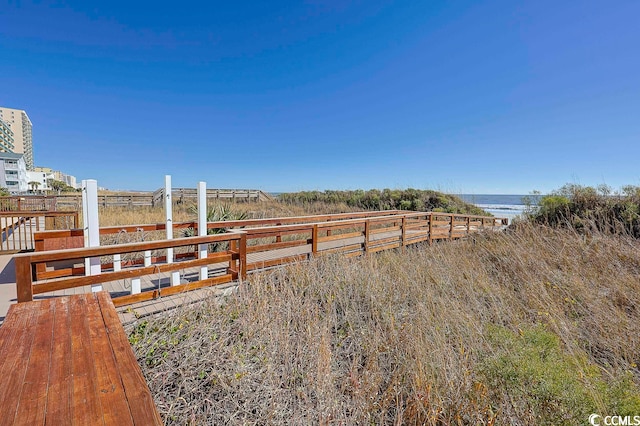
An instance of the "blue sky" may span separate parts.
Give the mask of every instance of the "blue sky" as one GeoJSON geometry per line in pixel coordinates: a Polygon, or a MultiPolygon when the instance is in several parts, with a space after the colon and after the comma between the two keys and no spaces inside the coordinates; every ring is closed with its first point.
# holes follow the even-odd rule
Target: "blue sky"
{"type": "Polygon", "coordinates": [[[550,191],[570,182],[586,185],[640,185],[640,1],[494,1],[275,1],[261,2],[0,1],[0,105],[27,110],[34,125],[34,156],[36,165],[52,167],[111,189],[153,190],[163,185],[165,174],[172,174],[174,186],[194,187],[202,179],[212,188],[256,188],[271,191],[412,187],[458,193],[528,193],[533,190],[550,191]]]}

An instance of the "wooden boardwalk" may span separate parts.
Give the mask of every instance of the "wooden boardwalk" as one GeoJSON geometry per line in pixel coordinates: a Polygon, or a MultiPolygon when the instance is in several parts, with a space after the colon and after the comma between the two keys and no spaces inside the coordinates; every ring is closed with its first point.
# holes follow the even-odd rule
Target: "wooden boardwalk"
{"type": "MultiPolygon", "coordinates": [[[[11,307],[4,324],[0,328],[0,424],[58,424],[153,425],[162,423],[120,322],[132,321],[141,316],[199,301],[208,296],[229,294],[250,272],[324,255],[358,256],[420,243],[430,244],[438,240],[455,240],[479,231],[501,229],[505,222],[492,218],[440,213],[411,213],[394,211],[356,214],[209,223],[206,227],[225,231],[214,235],[27,253],[15,255],[18,304],[11,307]]],[[[56,238],[74,244],[78,231],[43,232],[36,238],[37,246],[46,247],[56,238]]],[[[161,230],[161,225],[138,225],[153,231],[161,230]]],[[[111,228],[100,231],[106,234],[120,231],[111,228]]]]}
{"type": "MultiPolygon", "coordinates": [[[[248,273],[291,262],[302,261],[314,256],[333,254],[355,256],[424,242],[429,244],[437,240],[454,240],[485,229],[490,230],[500,229],[503,222],[495,218],[441,213],[414,213],[393,211],[348,214],[208,223],[210,229],[224,228],[226,232],[215,235],[113,245],[88,249],[82,248],[22,254],[16,257],[18,301],[23,301],[86,293],[96,289],[96,284],[111,294],[117,307],[131,305],[120,310],[123,321],[189,302],[211,291],[202,290],[186,296],[185,291],[236,283],[248,273]],[[85,276],[85,262],[91,258],[100,260],[100,275],[85,276]],[[209,249],[204,258],[200,251],[204,247],[209,249]],[[168,251],[172,252],[171,262],[166,261],[168,251]]],[[[68,241],[81,236],[80,232],[72,231],[41,232],[36,241],[41,247],[54,246],[53,240],[68,241]]],[[[152,232],[162,230],[163,225],[137,225],[137,229],[144,228],[152,232]]],[[[107,234],[120,232],[122,228],[113,227],[100,230],[107,234]]],[[[197,224],[174,224],[174,227],[197,227],[197,224]]]]}

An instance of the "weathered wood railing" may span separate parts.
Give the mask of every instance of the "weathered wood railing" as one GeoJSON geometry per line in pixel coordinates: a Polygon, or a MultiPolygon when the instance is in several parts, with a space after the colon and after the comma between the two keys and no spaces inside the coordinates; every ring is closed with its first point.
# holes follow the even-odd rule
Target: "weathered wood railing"
{"type": "MultiPolygon", "coordinates": [[[[232,281],[244,276],[247,271],[261,269],[323,254],[340,253],[350,257],[414,244],[444,239],[453,240],[484,229],[496,229],[506,224],[504,220],[488,217],[441,213],[371,212],[362,217],[347,218],[343,215],[316,216],[314,222],[305,222],[306,218],[280,218],[246,221],[217,222],[208,224],[210,228],[244,227],[240,230],[202,237],[193,237],[113,245],[91,248],[81,248],[21,254],[15,257],[19,301],[33,300],[33,296],[71,288],[130,279],[215,264],[224,271],[218,276],[166,288],[155,288],[147,292],[137,293],[132,284],[130,294],[114,298],[116,305],[132,303],[182,291],[232,281]],[[84,261],[88,258],[101,258],[101,275],[85,276],[84,261]],[[197,247],[201,244],[216,244],[215,251],[209,253],[206,258],[198,258],[197,247]],[[163,253],[170,248],[183,248],[174,253],[171,264],[163,253]],[[125,262],[119,259],[126,254],[138,255],[125,262]],[[64,267],[56,269],[51,267],[62,262],[68,264],[64,267]],[[275,225],[259,226],[254,225],[275,222],[275,225]]],[[[64,235],[74,235],[69,231],[62,231],[64,235]]],[[[156,230],[163,225],[154,225],[156,230]]],[[[104,232],[112,232],[112,227],[104,232]]]]}
{"type": "Polygon", "coordinates": [[[56,211],[57,209],[56,196],[35,196],[31,195],[29,196],[14,196],[0,197],[0,211],[56,211]]]}
{"type": "Polygon", "coordinates": [[[143,292],[132,285],[130,294],[114,298],[114,304],[121,305],[159,297],[161,292],[165,295],[178,293],[183,291],[232,281],[244,276],[246,272],[246,235],[242,232],[232,232],[222,234],[139,243],[121,244],[101,247],[60,250],[19,254],[15,256],[18,302],[31,301],[34,295],[128,279],[134,279],[150,275],[216,264],[223,269],[222,274],[212,277],[184,284],[180,284],[164,289],[157,288],[151,291],[143,292]],[[112,260],[109,269],[97,275],[65,277],[43,280],[39,280],[37,274],[38,265],[59,261],[85,261],[83,259],[111,257],[128,253],[144,254],[148,250],[163,250],[205,244],[213,244],[222,242],[230,243],[230,248],[221,252],[210,253],[204,258],[190,259],[174,263],[153,263],[146,257],[144,267],[137,266],[121,269],[123,267],[112,260]]]}
{"type": "Polygon", "coordinates": [[[35,238],[35,234],[46,229],[54,230],[57,229],[67,229],[76,228],[79,224],[77,211],[8,211],[4,212],[0,212],[0,252],[17,252],[25,250],[32,250],[36,247],[35,238]]]}

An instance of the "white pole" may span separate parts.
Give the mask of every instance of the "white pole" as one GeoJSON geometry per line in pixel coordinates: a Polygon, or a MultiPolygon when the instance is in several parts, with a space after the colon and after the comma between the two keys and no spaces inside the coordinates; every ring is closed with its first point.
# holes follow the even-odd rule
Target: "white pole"
{"type": "MultiPolygon", "coordinates": [[[[168,240],[173,239],[173,229],[172,206],[172,190],[171,175],[165,175],[165,202],[166,224],[166,239],[168,240]]],[[[171,286],[180,285],[180,276],[179,271],[171,271],[171,286]]],[[[168,248],[166,254],[168,265],[174,262],[174,248],[168,248]]]]}
{"type": "MultiPolygon", "coordinates": [[[[198,236],[207,236],[207,204],[206,183],[202,181],[198,183],[197,193],[198,197],[198,236]]],[[[207,257],[207,244],[200,244],[199,251],[199,258],[202,259],[207,257]]],[[[205,265],[200,268],[200,280],[204,280],[208,278],[208,267],[205,265]]]]}
{"type": "Polygon", "coordinates": [[[114,272],[120,271],[121,269],[121,255],[119,254],[114,254],[113,257],[113,268],[114,272]]]}
{"type": "MultiPolygon", "coordinates": [[[[84,228],[84,247],[96,247],[100,246],[99,231],[98,199],[97,188],[97,180],[82,180],[82,187],[83,214],[84,228]]],[[[99,257],[85,259],[85,275],[90,276],[99,275],[101,272],[101,266],[99,257]]],[[[91,285],[92,292],[102,291],[102,285],[91,285]]]]}

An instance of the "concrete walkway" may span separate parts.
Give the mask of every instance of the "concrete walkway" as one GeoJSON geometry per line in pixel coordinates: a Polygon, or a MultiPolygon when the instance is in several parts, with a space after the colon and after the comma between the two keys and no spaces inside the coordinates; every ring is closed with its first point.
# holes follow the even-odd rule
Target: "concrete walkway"
{"type": "Polygon", "coordinates": [[[4,320],[10,305],[17,302],[16,288],[15,284],[16,280],[15,273],[15,266],[13,258],[13,255],[0,255],[0,325],[4,320]]]}

